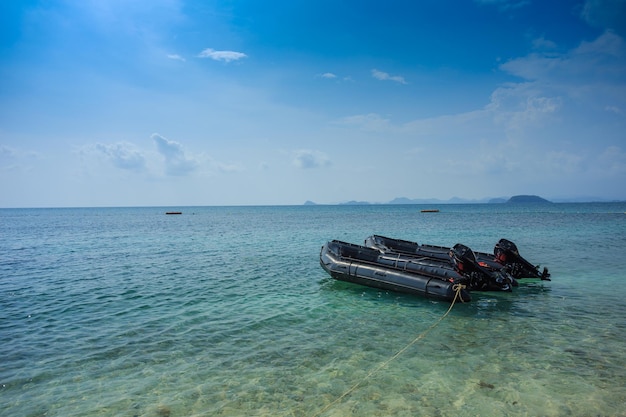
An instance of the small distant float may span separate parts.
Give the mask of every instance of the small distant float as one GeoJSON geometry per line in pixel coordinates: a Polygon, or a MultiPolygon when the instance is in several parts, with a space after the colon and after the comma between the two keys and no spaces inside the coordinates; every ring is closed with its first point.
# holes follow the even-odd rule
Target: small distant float
{"type": "Polygon", "coordinates": [[[494,248],[494,253],[476,252],[462,244],[457,244],[450,248],[373,235],[364,240],[364,246],[336,240],[328,241],[320,250],[320,266],[334,279],[376,288],[412,294],[439,300],[452,301],[458,296],[460,301],[471,301],[471,291],[498,291],[511,292],[513,288],[519,285],[517,280],[531,278],[550,281],[550,275],[547,268],[540,270],[521,256],[515,244],[507,239],[500,239],[494,248]],[[460,284],[462,289],[457,293],[460,284]]]}
{"type": "Polygon", "coordinates": [[[169,211],[164,213],[167,215],[180,215],[183,213],[180,211],[169,211]]]}
{"type": "Polygon", "coordinates": [[[421,213],[436,213],[440,211],[439,209],[423,209],[422,208],[421,213]]]}

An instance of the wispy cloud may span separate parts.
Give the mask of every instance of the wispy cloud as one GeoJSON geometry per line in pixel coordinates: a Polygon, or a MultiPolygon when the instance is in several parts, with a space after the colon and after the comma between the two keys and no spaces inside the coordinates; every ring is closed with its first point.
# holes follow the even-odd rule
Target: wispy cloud
{"type": "Polygon", "coordinates": [[[593,41],[583,42],[576,48],[564,54],[545,54],[535,53],[524,57],[511,60],[502,64],[500,68],[509,73],[523,78],[527,80],[541,80],[547,83],[553,83],[561,85],[567,84],[594,83],[608,83],[612,82],[623,83],[626,66],[626,44],[623,39],[612,31],[607,31],[593,41]]]}
{"type": "Polygon", "coordinates": [[[351,76],[340,76],[334,73],[330,72],[324,72],[326,73],[317,74],[316,77],[321,78],[328,80],[332,80],[338,83],[347,82],[352,82],[354,81],[351,76]]]}
{"type": "Polygon", "coordinates": [[[563,106],[564,98],[548,91],[544,91],[529,83],[523,83],[523,84],[511,85],[499,88],[492,93],[491,102],[486,106],[486,110],[492,115],[494,122],[503,126],[511,130],[521,130],[530,127],[535,127],[544,126],[552,120],[563,106]]]}
{"type": "Polygon", "coordinates": [[[546,39],[542,36],[538,38],[537,38],[532,41],[532,45],[535,50],[551,50],[556,49],[556,43],[552,41],[546,39]]]}
{"type": "Polygon", "coordinates": [[[140,150],[136,148],[133,144],[125,142],[118,142],[120,143],[109,144],[97,143],[94,148],[98,152],[103,155],[115,166],[122,169],[138,172],[143,171],[146,166],[146,159],[140,150]]]}
{"type": "Polygon", "coordinates": [[[36,152],[30,151],[24,151],[20,149],[2,145],[0,145],[0,170],[7,171],[25,169],[29,169],[34,162],[42,157],[42,155],[36,152]]]}
{"type": "Polygon", "coordinates": [[[248,57],[245,53],[233,51],[218,51],[211,48],[207,48],[198,54],[197,57],[202,58],[209,58],[218,61],[222,61],[227,63],[232,61],[236,61],[248,57]]]}
{"type": "Polygon", "coordinates": [[[167,58],[174,60],[178,60],[184,62],[187,60],[183,57],[177,54],[169,54],[168,53],[167,58]]]}
{"type": "Polygon", "coordinates": [[[615,113],[613,114],[621,115],[623,112],[624,111],[620,108],[616,106],[612,106],[608,105],[610,106],[605,106],[605,110],[608,112],[615,113]]]}
{"type": "Polygon", "coordinates": [[[165,158],[165,170],[166,174],[174,176],[183,176],[191,173],[196,170],[198,163],[194,158],[187,156],[182,145],[178,142],[169,140],[160,135],[155,133],[152,138],[157,147],[158,152],[165,158]]]}
{"type": "Polygon", "coordinates": [[[406,80],[402,76],[396,75],[391,75],[385,72],[377,70],[378,69],[373,69],[372,68],[371,73],[373,77],[379,80],[388,80],[397,82],[401,84],[407,84],[406,80]]]}
{"type": "Polygon", "coordinates": [[[293,162],[296,167],[304,169],[309,169],[323,167],[332,165],[330,161],[326,154],[313,150],[303,149],[295,151],[294,156],[293,162]]]}

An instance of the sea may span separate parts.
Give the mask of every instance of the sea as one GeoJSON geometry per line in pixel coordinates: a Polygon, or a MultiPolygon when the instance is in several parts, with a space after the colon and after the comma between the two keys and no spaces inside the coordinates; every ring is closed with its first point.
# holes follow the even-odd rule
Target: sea
{"type": "Polygon", "coordinates": [[[181,417],[201,416],[626,416],[626,203],[557,203],[549,204],[349,205],[0,209],[0,417],[59,416],[181,417]],[[460,242],[475,250],[491,252],[500,237],[514,241],[525,259],[550,270],[552,281],[524,280],[511,293],[473,292],[471,303],[442,302],[332,280],[319,265],[320,246],[332,238],[359,244],[372,233],[446,247],[460,242]],[[181,215],[166,215],[166,211],[182,211],[181,215]]]}

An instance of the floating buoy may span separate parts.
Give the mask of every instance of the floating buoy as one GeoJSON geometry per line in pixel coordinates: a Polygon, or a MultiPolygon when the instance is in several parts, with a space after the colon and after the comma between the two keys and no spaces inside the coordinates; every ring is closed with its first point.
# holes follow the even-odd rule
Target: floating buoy
{"type": "Polygon", "coordinates": [[[439,209],[424,209],[420,211],[423,213],[432,213],[439,212],[439,209]]]}
{"type": "Polygon", "coordinates": [[[164,213],[167,215],[179,215],[183,213],[179,211],[178,211],[171,211],[164,213]]]}

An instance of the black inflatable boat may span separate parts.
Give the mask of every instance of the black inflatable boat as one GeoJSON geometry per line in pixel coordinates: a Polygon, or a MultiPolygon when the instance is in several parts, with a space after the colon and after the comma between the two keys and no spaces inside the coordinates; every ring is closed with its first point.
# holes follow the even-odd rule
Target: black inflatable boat
{"type": "MultiPolygon", "coordinates": [[[[545,266],[540,273],[539,267],[532,264],[522,257],[514,243],[506,239],[500,239],[495,245],[493,254],[482,252],[474,252],[477,262],[484,267],[494,270],[503,270],[515,279],[530,278],[538,278],[542,280],[550,280],[550,274],[545,266]]],[[[376,249],[383,253],[390,254],[397,253],[423,260],[434,259],[443,262],[455,262],[450,256],[450,248],[440,246],[430,245],[376,235],[372,235],[365,240],[365,246],[376,249]]]]}

